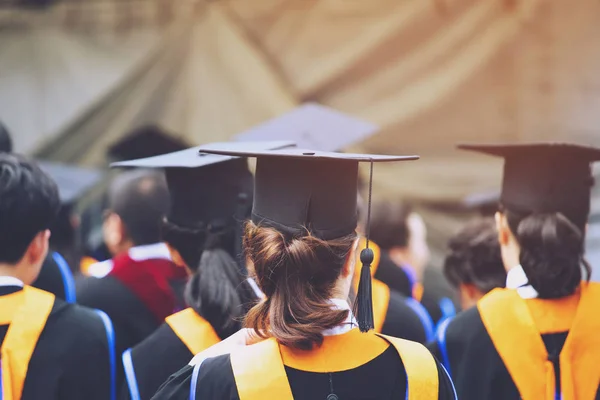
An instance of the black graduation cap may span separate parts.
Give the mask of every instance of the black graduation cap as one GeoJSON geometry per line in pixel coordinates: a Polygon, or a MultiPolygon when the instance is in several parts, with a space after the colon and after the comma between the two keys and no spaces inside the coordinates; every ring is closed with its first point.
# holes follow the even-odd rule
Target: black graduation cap
{"type": "Polygon", "coordinates": [[[99,183],[105,175],[103,170],[79,167],[67,164],[45,161],[37,161],[40,168],[54,180],[58,186],[61,203],[64,205],[72,205],[78,200],[89,190],[99,183]]]}
{"type": "MultiPolygon", "coordinates": [[[[325,152],[297,148],[259,151],[249,148],[252,144],[236,143],[222,143],[204,147],[200,150],[214,154],[257,158],[252,215],[252,221],[259,225],[271,227],[293,236],[304,236],[308,232],[312,235],[325,240],[334,239],[353,233],[357,226],[357,206],[358,166],[359,162],[371,162],[371,179],[373,163],[383,162],[417,160],[419,156],[395,156],[325,152]]],[[[358,322],[361,330],[366,331],[373,328],[373,319],[370,265],[373,260],[373,251],[368,247],[370,210],[369,205],[367,221],[367,247],[361,254],[362,269],[357,296],[358,322]]]]}
{"type": "Polygon", "coordinates": [[[245,142],[272,140],[292,140],[301,148],[308,148],[323,151],[336,151],[341,150],[350,145],[356,143],[377,132],[379,128],[374,124],[345,114],[325,106],[314,103],[306,103],[289,112],[250,129],[236,136],[234,141],[245,142]]]}
{"type": "Polygon", "coordinates": [[[505,158],[502,190],[499,202],[508,208],[518,212],[561,212],[580,228],[583,232],[589,215],[591,190],[594,183],[591,167],[591,162],[600,161],[600,149],[573,144],[561,143],[532,143],[534,144],[476,145],[462,144],[459,148],[505,158]]]}
{"type": "Polygon", "coordinates": [[[109,148],[107,153],[110,158],[114,160],[127,160],[136,159],[169,153],[185,149],[190,146],[182,140],[177,138],[157,125],[144,125],[126,134],[124,138],[113,144],[109,148]]]}
{"type": "Polygon", "coordinates": [[[463,199],[461,203],[463,209],[470,211],[478,211],[483,216],[492,216],[499,210],[500,196],[501,196],[500,191],[489,191],[485,192],[481,192],[470,194],[463,199]]]}
{"type": "MultiPolygon", "coordinates": [[[[168,217],[169,221],[184,227],[196,228],[232,217],[240,195],[252,196],[252,186],[253,179],[245,160],[237,157],[213,155],[199,152],[200,147],[196,147],[167,154],[134,160],[112,163],[112,167],[164,168],[171,199],[171,209],[168,217]]],[[[254,144],[254,149],[277,148],[292,146],[292,142],[258,142],[254,144]]]]}

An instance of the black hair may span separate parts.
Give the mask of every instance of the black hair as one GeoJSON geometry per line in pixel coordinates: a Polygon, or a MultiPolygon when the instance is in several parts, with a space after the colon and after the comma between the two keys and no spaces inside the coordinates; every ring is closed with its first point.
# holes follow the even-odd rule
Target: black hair
{"type": "Polygon", "coordinates": [[[163,174],[145,170],[127,172],[117,177],[110,187],[108,205],[109,209],[121,218],[125,226],[128,237],[136,246],[156,243],[161,241],[161,228],[163,220],[169,208],[170,200],[166,182],[163,174]]]}
{"type": "Polygon", "coordinates": [[[478,218],[469,222],[448,241],[449,252],[444,261],[443,271],[445,276],[451,284],[457,288],[462,284],[471,284],[484,294],[496,288],[505,286],[506,278],[506,271],[503,264],[494,218],[478,218]]]}
{"type": "Polygon", "coordinates": [[[515,237],[520,247],[520,263],[532,287],[538,292],[539,298],[552,299],[565,297],[574,293],[582,281],[582,266],[586,272],[586,280],[590,280],[591,272],[591,267],[584,258],[584,233],[571,221],[563,214],[559,212],[553,213],[517,212],[501,205],[501,211],[507,219],[508,225],[515,237]]]}
{"type": "Polygon", "coordinates": [[[226,250],[230,245],[234,229],[225,229],[219,232],[211,232],[206,235],[200,261],[186,287],[185,294],[186,303],[209,322],[220,338],[226,338],[240,329],[242,325],[242,319],[257,300],[256,296],[247,282],[246,277],[241,272],[231,252],[226,250]]]}
{"type": "Polygon", "coordinates": [[[59,192],[56,183],[33,162],[22,156],[0,152],[0,263],[16,264],[24,255],[31,242],[38,233],[50,228],[60,208],[59,192]]]}
{"type": "Polygon", "coordinates": [[[0,153],[4,152],[8,153],[12,152],[13,148],[12,140],[10,135],[8,131],[5,126],[1,123],[0,124],[0,153]]]}
{"type": "Polygon", "coordinates": [[[408,226],[408,219],[412,212],[412,209],[410,205],[401,201],[380,201],[373,203],[371,212],[370,237],[383,250],[389,250],[395,247],[407,247],[410,239],[410,230],[408,226]]]}
{"type": "Polygon", "coordinates": [[[52,234],[50,238],[50,247],[62,255],[67,262],[72,272],[78,272],[82,252],[80,244],[79,229],[73,224],[74,208],[73,204],[62,204],[57,216],[50,228],[52,234]]]}

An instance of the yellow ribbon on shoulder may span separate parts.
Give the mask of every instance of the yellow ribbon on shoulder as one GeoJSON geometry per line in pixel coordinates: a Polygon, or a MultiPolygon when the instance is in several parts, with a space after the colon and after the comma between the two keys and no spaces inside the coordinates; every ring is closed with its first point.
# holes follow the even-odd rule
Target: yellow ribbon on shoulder
{"type": "Polygon", "coordinates": [[[516,290],[504,289],[496,289],[486,295],[477,305],[484,325],[496,349],[524,400],[555,399],[554,367],[548,356],[541,334],[564,332],[569,332],[559,359],[560,364],[562,400],[594,399],[600,383],[600,326],[600,319],[597,315],[597,308],[600,303],[600,284],[583,282],[577,294],[563,299],[551,300],[535,299],[525,300],[520,297],[516,290]]]}
{"type": "Polygon", "coordinates": [[[273,399],[292,400],[293,396],[286,374],[284,364],[293,368],[315,372],[333,372],[355,368],[368,362],[384,351],[391,344],[395,348],[402,360],[408,379],[408,400],[437,400],[439,387],[437,366],[434,358],[425,347],[417,343],[373,333],[360,333],[356,328],[346,334],[326,337],[322,346],[310,351],[301,351],[280,346],[274,338],[235,351],[230,355],[232,368],[240,400],[273,399]],[[349,343],[355,349],[360,349],[360,351],[347,351],[349,343]]]}
{"type": "Polygon", "coordinates": [[[221,340],[216,333],[210,323],[200,316],[191,307],[165,318],[165,321],[179,338],[194,355],[199,353],[215,344],[219,343],[221,340]]]}
{"type": "Polygon", "coordinates": [[[0,357],[2,365],[2,378],[3,400],[17,400],[21,399],[23,389],[30,360],[55,302],[55,295],[32,287],[25,286],[23,290],[13,294],[0,297],[0,323],[9,325],[8,331],[0,349],[0,357]]]}

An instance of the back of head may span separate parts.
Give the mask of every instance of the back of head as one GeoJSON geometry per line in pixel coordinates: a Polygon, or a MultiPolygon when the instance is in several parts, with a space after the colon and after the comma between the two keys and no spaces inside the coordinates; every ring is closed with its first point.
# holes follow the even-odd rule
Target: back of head
{"type": "Polygon", "coordinates": [[[444,274],[451,284],[458,288],[461,284],[474,285],[483,295],[495,288],[505,286],[506,278],[506,272],[502,260],[494,218],[478,218],[470,222],[448,241],[449,252],[444,262],[444,274]]]}
{"type": "Polygon", "coordinates": [[[0,123],[0,153],[4,152],[8,153],[12,152],[13,148],[12,141],[11,137],[8,131],[4,125],[0,123]]]}
{"type": "Polygon", "coordinates": [[[145,171],[134,171],[123,173],[114,180],[109,190],[109,209],[120,217],[123,222],[129,238],[136,246],[161,242],[161,228],[162,222],[169,208],[169,195],[166,183],[163,175],[157,172],[145,171]]]}
{"type": "Polygon", "coordinates": [[[22,258],[30,243],[38,233],[50,228],[60,208],[58,189],[53,180],[47,175],[33,162],[21,156],[5,153],[0,153],[0,263],[16,264],[22,258]]]}
{"type": "Polygon", "coordinates": [[[332,328],[343,322],[349,311],[332,309],[329,301],[333,296],[332,290],[353,247],[356,237],[355,233],[331,240],[323,240],[309,234],[297,236],[282,232],[273,228],[259,226],[252,222],[248,222],[244,239],[244,249],[259,285],[267,297],[249,312],[246,318],[246,324],[259,332],[267,331],[283,345],[301,349],[309,349],[322,343],[324,330],[332,328]]]}
{"type": "Polygon", "coordinates": [[[582,280],[582,266],[586,271],[586,280],[591,276],[591,268],[584,258],[584,231],[562,213],[518,212],[503,206],[501,208],[510,229],[519,244],[519,257],[521,265],[530,283],[538,293],[540,298],[545,298],[549,299],[565,297],[574,293],[582,280]]]}
{"type": "Polygon", "coordinates": [[[380,201],[373,203],[371,213],[370,238],[383,250],[389,250],[397,247],[404,248],[408,246],[410,236],[410,232],[408,220],[412,212],[411,207],[407,204],[400,201],[380,201]]]}

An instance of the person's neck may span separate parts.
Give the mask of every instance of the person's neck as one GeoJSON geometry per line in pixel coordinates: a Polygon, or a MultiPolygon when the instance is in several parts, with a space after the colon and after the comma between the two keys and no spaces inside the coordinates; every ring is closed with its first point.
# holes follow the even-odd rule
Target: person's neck
{"type": "Polygon", "coordinates": [[[20,269],[17,266],[8,264],[0,263],[0,276],[11,277],[18,279],[22,281],[23,281],[23,278],[19,272],[20,269]]]}
{"type": "Polygon", "coordinates": [[[501,252],[502,254],[502,258],[505,269],[507,273],[511,270],[519,266],[520,264],[520,254],[519,249],[511,245],[504,248],[503,247],[501,252]]]}

